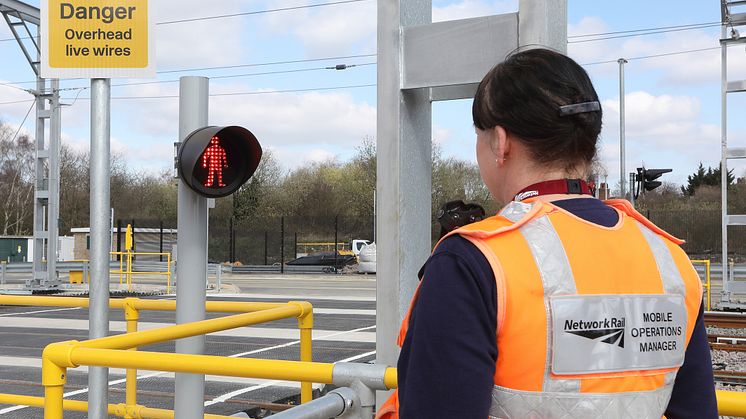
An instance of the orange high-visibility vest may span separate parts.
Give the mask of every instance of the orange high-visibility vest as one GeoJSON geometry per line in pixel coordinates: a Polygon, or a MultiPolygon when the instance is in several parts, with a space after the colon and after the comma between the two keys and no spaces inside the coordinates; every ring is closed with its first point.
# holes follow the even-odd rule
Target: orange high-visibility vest
{"type": "MultiPolygon", "coordinates": [[[[498,354],[489,418],[661,418],[669,402],[676,374],[682,363],[698,314],[702,296],[701,282],[688,257],[678,245],[684,243],[660,229],[634,210],[626,200],[605,201],[619,213],[619,222],[614,227],[604,227],[585,221],[552,204],[534,199],[529,201],[509,203],[498,215],[453,231],[473,243],[485,256],[493,270],[497,287],[497,340],[498,354]]],[[[398,419],[398,400],[396,392],[379,410],[377,418],[398,419]]],[[[417,291],[400,330],[398,342],[400,346],[407,332],[410,314],[418,296],[417,291]]]]}

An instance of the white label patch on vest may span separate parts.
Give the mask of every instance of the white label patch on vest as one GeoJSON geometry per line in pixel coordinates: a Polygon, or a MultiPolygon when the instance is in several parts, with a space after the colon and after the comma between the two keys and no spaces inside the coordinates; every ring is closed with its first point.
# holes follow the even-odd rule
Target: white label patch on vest
{"type": "Polygon", "coordinates": [[[551,372],[557,375],[570,375],[670,368],[682,366],[684,360],[687,319],[684,297],[677,295],[586,295],[582,296],[560,296],[550,297],[552,334],[552,359],[551,372]]]}

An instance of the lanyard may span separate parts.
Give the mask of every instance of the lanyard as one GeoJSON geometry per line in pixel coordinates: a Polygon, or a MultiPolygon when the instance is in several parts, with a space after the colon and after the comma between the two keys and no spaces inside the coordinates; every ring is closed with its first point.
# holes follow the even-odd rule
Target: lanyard
{"type": "Polygon", "coordinates": [[[558,180],[553,180],[536,183],[525,188],[515,195],[514,201],[520,202],[531,197],[553,194],[564,194],[593,195],[587,182],[581,179],[556,179],[558,180]]]}

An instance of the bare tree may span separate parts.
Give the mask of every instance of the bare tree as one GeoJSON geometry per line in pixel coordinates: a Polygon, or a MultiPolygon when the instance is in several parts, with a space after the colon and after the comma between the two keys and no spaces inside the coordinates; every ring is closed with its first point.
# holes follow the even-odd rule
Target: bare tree
{"type": "Polygon", "coordinates": [[[6,124],[0,124],[0,196],[4,197],[0,207],[0,230],[3,235],[13,234],[17,235],[28,234],[30,227],[30,217],[32,209],[31,201],[33,194],[34,177],[33,166],[34,153],[33,144],[26,135],[16,136],[17,131],[12,129],[6,124]]]}

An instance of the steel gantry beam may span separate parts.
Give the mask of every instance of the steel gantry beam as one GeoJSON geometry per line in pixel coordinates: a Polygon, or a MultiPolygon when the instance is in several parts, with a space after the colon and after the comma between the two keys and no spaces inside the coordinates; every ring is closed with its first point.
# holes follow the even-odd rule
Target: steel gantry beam
{"type": "Polygon", "coordinates": [[[520,47],[544,46],[564,52],[567,44],[567,13],[566,0],[520,0],[518,13],[432,23],[432,0],[378,0],[377,188],[376,212],[377,264],[377,363],[396,365],[399,350],[395,345],[398,329],[418,282],[417,273],[431,251],[430,215],[431,201],[431,105],[433,101],[473,98],[478,83],[491,67],[503,60],[508,53],[520,47]]]}
{"type": "Polygon", "coordinates": [[[746,294],[746,283],[741,281],[735,281],[735,276],[728,259],[729,248],[728,237],[728,226],[746,225],[746,215],[734,215],[728,213],[728,160],[746,158],[746,150],[742,147],[729,147],[728,141],[728,95],[746,91],[746,80],[729,81],[728,68],[729,45],[744,43],[745,39],[740,36],[739,31],[746,23],[746,13],[735,13],[733,9],[742,9],[746,2],[729,0],[721,0],[721,153],[721,185],[722,245],[723,287],[721,297],[721,308],[741,309],[745,305],[731,300],[735,294],[746,294]]]}
{"type": "Polygon", "coordinates": [[[57,288],[59,284],[56,268],[58,241],[59,207],[59,163],[61,128],[61,117],[59,95],[59,80],[40,78],[40,9],[17,0],[0,0],[0,11],[23,53],[37,77],[36,89],[28,91],[35,96],[36,102],[35,144],[36,148],[33,230],[33,278],[26,282],[27,289],[33,290],[57,288]],[[36,26],[35,30],[29,26],[36,26]]]}

